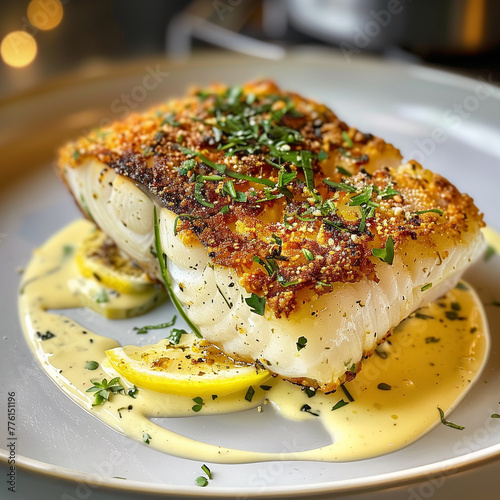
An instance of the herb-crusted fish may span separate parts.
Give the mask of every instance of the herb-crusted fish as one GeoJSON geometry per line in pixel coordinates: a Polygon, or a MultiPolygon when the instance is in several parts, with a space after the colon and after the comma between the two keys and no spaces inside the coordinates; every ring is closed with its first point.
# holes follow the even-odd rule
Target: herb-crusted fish
{"type": "Polygon", "coordinates": [[[166,280],[175,304],[181,308],[191,327],[230,356],[261,364],[278,376],[328,392],[355,375],[362,363],[402,320],[416,309],[446,292],[483,249],[482,218],[471,198],[455,189],[446,179],[423,168],[415,161],[403,164],[399,151],[379,138],[346,126],[328,107],[279,89],[273,82],[263,81],[238,87],[215,86],[198,91],[92,133],[61,149],[59,171],[81,209],[152,277],[166,280]]]}

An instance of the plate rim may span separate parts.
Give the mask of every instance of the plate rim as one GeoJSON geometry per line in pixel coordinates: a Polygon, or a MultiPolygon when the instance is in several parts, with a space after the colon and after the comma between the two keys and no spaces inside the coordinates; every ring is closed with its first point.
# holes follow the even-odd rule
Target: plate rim
{"type": "MultiPolygon", "coordinates": [[[[94,473],[83,472],[44,462],[21,455],[16,455],[16,466],[25,471],[64,481],[74,482],[83,481],[87,484],[103,490],[119,492],[138,492],[150,494],[174,494],[179,496],[228,497],[238,494],[253,498],[269,497],[278,498],[282,497],[291,498],[306,494],[349,493],[363,493],[377,491],[391,487],[408,485],[424,479],[428,481],[437,476],[450,477],[466,470],[471,470],[500,460],[500,443],[459,456],[407,469],[379,474],[363,478],[362,482],[357,478],[310,484],[267,486],[260,491],[250,487],[217,486],[212,483],[209,491],[195,486],[144,483],[140,481],[107,478],[105,484],[100,476],[94,473]]],[[[70,89],[92,82],[108,81],[117,78],[136,74],[148,64],[166,63],[168,68],[179,68],[206,63],[209,58],[211,63],[229,65],[234,61],[241,62],[242,57],[250,61],[268,61],[260,58],[238,54],[209,50],[199,50],[187,60],[170,60],[165,57],[136,58],[125,62],[106,63],[99,67],[100,73],[88,68],[55,77],[37,86],[12,94],[0,97],[0,109],[27,100],[40,98],[63,89],[70,89]]],[[[438,66],[420,65],[406,61],[384,60],[375,56],[357,55],[354,61],[348,64],[352,67],[358,66],[389,67],[409,77],[425,75],[441,85],[466,90],[473,90],[478,83],[474,78],[460,74],[448,72],[438,66]]],[[[307,46],[288,50],[285,57],[275,63],[297,59],[311,66],[334,67],[346,62],[339,50],[321,47],[307,46]]],[[[8,467],[8,452],[0,448],[0,465],[8,467]]],[[[492,93],[491,98],[500,101],[500,95],[492,93]]],[[[495,88],[500,88],[494,81],[495,88]]]]}
{"type": "MultiPolygon", "coordinates": [[[[137,74],[137,70],[144,70],[144,66],[150,64],[165,64],[169,67],[180,68],[194,64],[207,65],[212,65],[214,59],[218,62],[229,64],[233,61],[241,62],[241,60],[269,62],[269,59],[261,58],[244,54],[238,54],[210,49],[199,49],[190,57],[186,59],[172,59],[157,56],[149,57],[136,57],[127,61],[107,61],[51,77],[47,80],[32,87],[8,94],[0,96],[0,108],[59,90],[73,87],[87,83],[110,80],[117,77],[137,74]]],[[[403,72],[416,72],[420,74],[428,74],[436,77],[441,84],[468,90],[474,90],[475,79],[468,75],[453,71],[443,66],[434,64],[417,64],[412,61],[393,59],[382,59],[375,55],[359,54],[351,61],[346,63],[350,66],[389,66],[403,72]]],[[[330,66],[345,62],[340,50],[323,46],[307,45],[299,46],[286,50],[286,56],[273,62],[279,63],[283,61],[295,58],[307,64],[315,64],[330,66]]],[[[491,94],[490,98],[500,100],[500,95],[491,94]]],[[[500,90],[500,83],[492,82],[490,83],[500,90]]]]}
{"type": "MultiPolygon", "coordinates": [[[[60,466],[53,465],[16,454],[16,468],[20,465],[26,471],[48,477],[72,483],[80,481],[96,489],[103,489],[113,492],[126,492],[156,494],[173,494],[183,497],[197,496],[211,498],[216,497],[231,498],[236,494],[250,498],[270,497],[275,498],[297,498],[307,494],[313,494],[317,495],[330,493],[334,494],[380,492],[382,488],[398,487],[414,484],[420,480],[431,481],[438,477],[448,477],[496,462],[500,456],[500,442],[498,444],[457,457],[403,470],[366,477],[361,484],[359,478],[350,479],[320,483],[314,485],[304,484],[285,486],[267,486],[258,491],[251,487],[224,487],[211,485],[209,492],[196,486],[186,485],[181,486],[165,484],[152,484],[134,480],[125,480],[114,478],[106,478],[106,482],[97,474],[77,471],[60,466]],[[444,466],[436,468],[440,463],[444,466]]],[[[0,448],[0,465],[7,465],[7,452],[0,448]]],[[[271,463],[277,461],[265,461],[271,463]]]]}

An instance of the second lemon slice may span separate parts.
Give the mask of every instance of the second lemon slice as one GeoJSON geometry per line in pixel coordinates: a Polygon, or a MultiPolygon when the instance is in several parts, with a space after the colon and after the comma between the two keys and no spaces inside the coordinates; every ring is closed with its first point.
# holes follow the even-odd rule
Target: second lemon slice
{"type": "Polygon", "coordinates": [[[158,344],[141,347],[133,346],[126,346],[105,351],[109,361],[120,374],[130,382],[140,387],[160,392],[193,397],[208,395],[224,396],[261,383],[270,376],[269,372],[256,366],[237,362],[227,356],[214,346],[189,334],[182,337],[183,341],[178,344],[171,344],[168,339],[162,340],[158,344]]]}
{"type": "Polygon", "coordinates": [[[79,272],[86,278],[92,278],[103,285],[113,289],[120,293],[139,293],[152,290],[153,282],[144,271],[137,266],[127,257],[123,255],[115,244],[101,230],[97,229],[88,235],[76,251],[75,258],[79,272]]]}

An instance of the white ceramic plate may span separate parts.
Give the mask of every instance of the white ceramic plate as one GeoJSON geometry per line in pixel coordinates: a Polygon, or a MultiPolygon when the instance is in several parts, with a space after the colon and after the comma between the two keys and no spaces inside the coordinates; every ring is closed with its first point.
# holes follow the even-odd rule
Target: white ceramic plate
{"type": "MultiPolygon", "coordinates": [[[[144,498],[146,492],[178,496],[239,497],[275,496],[286,497],[321,495],[328,497],[349,493],[360,494],[416,482],[415,490],[406,490],[405,497],[425,486],[421,499],[440,492],[442,476],[474,468],[500,456],[500,420],[489,416],[499,412],[500,361],[495,357],[500,347],[499,330],[500,308],[489,305],[500,298],[500,260],[498,256],[471,269],[466,277],[476,288],[485,303],[492,334],[492,355],[481,379],[453,414],[453,419],[466,427],[462,433],[441,425],[410,446],[386,456],[353,463],[277,462],[241,465],[209,465],[216,476],[204,490],[192,484],[200,472],[200,463],[171,457],[135,443],[113,431],[72,402],[44,373],[32,356],[18,325],[16,296],[19,279],[17,269],[28,261],[32,250],[56,230],[79,215],[69,195],[56,178],[51,167],[57,146],[100,122],[122,118],[130,107],[142,109],[169,96],[181,95],[190,84],[220,81],[235,83],[258,77],[271,77],[284,87],[326,103],[351,125],[380,136],[399,147],[406,158],[415,157],[474,197],[489,223],[497,227],[500,151],[500,90],[492,85],[426,68],[354,57],[350,62],[335,52],[299,50],[280,61],[263,61],[240,56],[201,54],[188,63],[173,65],[161,60],[143,61],[62,80],[0,104],[0,182],[0,259],[1,277],[0,400],[1,415],[7,415],[7,392],[16,391],[17,481],[56,489],[67,498],[144,498]]],[[[320,428],[281,420],[271,412],[265,412],[265,426],[257,426],[252,412],[222,416],[173,419],[171,428],[187,435],[228,446],[260,450],[289,451],[308,448],[327,439],[320,428]]],[[[87,312],[77,311],[72,315],[89,327],[108,332],[124,343],[137,320],[106,322],[87,312]]],[[[165,311],[154,311],[148,321],[156,322],[165,311]]],[[[0,450],[1,463],[4,467],[8,451],[0,450]]]]}

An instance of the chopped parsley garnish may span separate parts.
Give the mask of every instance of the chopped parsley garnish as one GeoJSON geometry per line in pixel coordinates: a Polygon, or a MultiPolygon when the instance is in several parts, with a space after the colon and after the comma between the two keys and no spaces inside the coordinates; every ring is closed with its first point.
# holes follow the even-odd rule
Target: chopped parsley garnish
{"type": "Polygon", "coordinates": [[[355,195],[349,202],[349,206],[359,206],[361,213],[361,219],[359,229],[360,232],[363,232],[365,228],[366,219],[372,217],[374,214],[375,210],[379,205],[371,200],[374,190],[374,185],[370,185],[365,187],[361,193],[355,195]]]}
{"type": "MultiPolygon", "coordinates": [[[[253,94],[245,95],[241,87],[231,87],[222,93],[200,92],[199,97],[204,100],[211,98],[213,105],[207,109],[210,120],[193,117],[192,120],[201,122],[210,127],[218,150],[229,156],[239,154],[261,154],[266,162],[279,170],[279,180],[277,184],[269,179],[253,177],[242,173],[230,170],[224,165],[213,162],[200,152],[179,145],[179,150],[184,154],[192,157],[197,156],[204,164],[217,170],[221,175],[264,185],[271,189],[263,190],[263,197],[256,202],[268,201],[284,196],[291,199],[294,194],[285,186],[296,179],[297,172],[287,172],[287,163],[301,169],[308,191],[313,194],[315,186],[313,162],[328,159],[328,153],[321,149],[317,154],[300,146],[305,141],[300,131],[283,123],[283,117],[299,117],[304,116],[295,107],[293,100],[289,96],[276,95],[257,96],[253,94]],[[274,106],[279,102],[280,107],[274,106]]],[[[195,198],[204,206],[211,202],[201,196],[201,178],[195,185],[195,198]]],[[[233,190],[231,184],[227,183],[223,191],[239,201],[244,202],[244,197],[233,190]]],[[[347,134],[346,143],[352,147],[352,142],[347,134]]],[[[187,166],[181,171],[186,174],[189,170],[187,166]]]]}
{"type": "Polygon", "coordinates": [[[484,261],[488,261],[497,253],[495,248],[493,246],[489,245],[488,244],[486,251],[484,255],[484,261]]]}
{"type": "Polygon", "coordinates": [[[372,254],[377,257],[382,261],[392,265],[394,257],[394,244],[393,240],[390,235],[387,240],[384,248],[376,248],[372,249],[372,254]]]}
{"type": "Polygon", "coordinates": [[[170,342],[172,344],[179,344],[180,341],[183,334],[188,334],[187,330],[174,328],[175,329],[172,329],[168,337],[166,337],[170,342]]]}
{"type": "Polygon", "coordinates": [[[348,390],[343,383],[341,386],[340,386],[347,398],[350,402],[354,402],[354,399],[348,390]]]}
{"type": "Polygon", "coordinates": [[[292,228],[292,226],[288,220],[291,217],[285,213],[284,218],[284,222],[285,227],[287,230],[291,230],[292,228]]]}
{"type": "Polygon", "coordinates": [[[269,390],[273,387],[269,385],[261,385],[259,386],[262,390],[267,391],[269,390]]]}
{"type": "Polygon", "coordinates": [[[242,180],[245,180],[259,184],[265,185],[270,187],[274,187],[275,186],[274,182],[268,179],[264,178],[259,178],[251,176],[242,173],[226,170],[225,174],[230,177],[242,180]]]}
{"type": "Polygon", "coordinates": [[[434,317],[429,315],[424,314],[419,312],[415,312],[415,316],[416,318],[425,320],[434,319],[434,317]]]}
{"type": "Polygon", "coordinates": [[[53,333],[49,331],[45,331],[47,332],[43,334],[37,331],[37,335],[40,340],[44,341],[49,340],[55,337],[56,335],[53,333]]]}
{"type": "Polygon", "coordinates": [[[440,416],[441,422],[445,425],[452,428],[459,430],[462,430],[466,427],[452,423],[445,419],[443,410],[442,409],[438,407],[437,409],[438,409],[440,416]]]}
{"type": "Polygon", "coordinates": [[[180,124],[176,119],[175,121],[175,116],[173,113],[169,113],[165,115],[164,115],[162,120],[161,125],[162,126],[166,124],[170,125],[174,127],[178,127],[181,125],[180,124]]]}
{"type": "Polygon", "coordinates": [[[299,336],[297,343],[296,341],[297,351],[299,351],[306,347],[308,341],[306,337],[302,336],[300,338],[299,336]]]}
{"type": "Polygon", "coordinates": [[[181,175],[187,175],[189,171],[192,171],[195,167],[197,162],[193,159],[188,159],[184,161],[183,161],[180,166],[177,172],[181,175]]]}
{"type": "Polygon", "coordinates": [[[313,261],[315,258],[314,254],[309,250],[305,248],[303,248],[302,251],[304,255],[308,261],[313,261]]]}
{"type": "Polygon", "coordinates": [[[280,255],[281,255],[283,242],[282,243],[282,239],[277,236],[278,235],[272,234],[272,238],[274,242],[278,245],[279,249],[278,253],[275,255],[276,257],[280,255]]]}
{"type": "Polygon", "coordinates": [[[179,146],[179,149],[183,154],[188,155],[195,156],[199,157],[202,161],[202,162],[218,171],[218,172],[223,173],[224,173],[226,169],[226,165],[218,164],[217,164],[213,162],[207,158],[201,153],[181,146],[179,146]]]}
{"type": "Polygon", "coordinates": [[[117,409],[117,411],[119,415],[120,418],[123,418],[121,412],[125,410],[129,410],[128,411],[132,410],[132,405],[130,405],[126,407],[121,407],[117,409]]]}
{"type": "Polygon", "coordinates": [[[333,288],[333,285],[329,283],[324,282],[319,280],[317,280],[316,285],[319,286],[325,287],[329,287],[333,288]]]}
{"type": "Polygon", "coordinates": [[[203,487],[207,486],[209,482],[207,478],[203,476],[198,476],[195,481],[195,484],[198,486],[203,487]]]}
{"type": "Polygon", "coordinates": [[[324,222],[322,223],[332,226],[341,231],[345,231],[350,232],[350,229],[346,227],[341,226],[338,224],[332,221],[326,219],[322,221],[324,222]]]}
{"type": "Polygon", "coordinates": [[[397,195],[400,195],[400,193],[392,187],[388,186],[382,191],[379,190],[375,188],[376,191],[379,196],[383,199],[389,199],[397,195]]]}
{"type": "Polygon", "coordinates": [[[369,161],[369,159],[368,155],[364,154],[363,154],[359,156],[353,156],[351,152],[346,150],[342,147],[341,147],[337,149],[341,155],[347,158],[356,163],[365,163],[369,161]]]}
{"type": "Polygon", "coordinates": [[[224,205],[220,210],[219,212],[224,215],[225,214],[227,214],[229,210],[229,206],[228,205],[224,205]]]}
{"type": "Polygon", "coordinates": [[[302,167],[304,175],[306,181],[306,185],[310,192],[311,192],[315,189],[314,176],[313,170],[311,164],[312,152],[304,150],[300,152],[300,156],[297,159],[297,165],[302,167]]]}
{"type": "Polygon", "coordinates": [[[353,147],[353,143],[351,139],[346,131],[342,131],[341,135],[343,140],[346,142],[348,148],[352,148],[353,147]]]}
{"type": "Polygon", "coordinates": [[[442,211],[444,210],[436,209],[430,209],[426,210],[418,211],[413,214],[418,215],[419,215],[427,213],[436,213],[442,216],[444,212],[442,211]]]}
{"type": "Polygon", "coordinates": [[[152,438],[147,432],[143,432],[143,437],[142,435],[143,442],[149,445],[152,438]]]}
{"type": "MultiPolygon", "coordinates": [[[[371,200],[374,191],[385,199],[400,193],[389,187],[382,191],[372,185],[365,186],[360,193],[355,187],[345,183],[337,183],[327,179],[322,182],[338,191],[344,191],[355,195],[349,200],[349,206],[359,206],[361,215],[358,231],[361,232],[365,231],[366,220],[374,216],[375,211],[379,206],[379,204],[371,200]]],[[[335,226],[338,229],[346,230],[348,229],[331,222],[323,221],[335,226]]],[[[322,216],[326,215],[322,209],[322,216]]],[[[328,199],[323,206],[329,201],[328,199]]]]}
{"type": "Polygon", "coordinates": [[[255,391],[253,387],[251,386],[249,386],[247,391],[245,395],[245,400],[249,402],[251,402],[255,393],[255,391]]]}
{"type": "Polygon", "coordinates": [[[137,394],[139,393],[139,389],[134,385],[133,384],[132,388],[131,388],[127,391],[127,395],[135,399],[137,394]]]}
{"type": "Polygon", "coordinates": [[[304,391],[310,399],[316,395],[316,389],[312,387],[306,386],[304,387],[304,391]]]}
{"type": "Polygon", "coordinates": [[[278,174],[278,180],[277,187],[279,194],[286,197],[291,199],[293,198],[293,194],[286,186],[294,180],[297,176],[297,172],[287,172],[281,169],[278,174]]]}
{"type": "Polygon", "coordinates": [[[341,166],[336,166],[336,169],[338,173],[345,176],[352,177],[352,173],[343,167],[341,166]]]}
{"type": "Polygon", "coordinates": [[[196,404],[192,406],[192,410],[195,412],[199,412],[202,408],[204,406],[204,402],[202,398],[200,397],[196,397],[191,400],[196,404]]]}
{"type": "MultiPolygon", "coordinates": [[[[227,169],[226,165],[222,164],[217,164],[209,159],[200,152],[189,149],[190,148],[179,147],[180,151],[184,154],[198,156],[202,161],[202,162],[218,171],[221,175],[225,175],[234,178],[247,181],[274,187],[274,182],[268,179],[264,178],[260,178],[254,177],[241,173],[233,171],[227,169]]],[[[200,177],[208,177],[208,180],[223,180],[223,178],[215,178],[219,176],[206,176],[198,175],[196,181],[200,177]]],[[[196,184],[195,186],[195,198],[196,196],[196,184]]]]}
{"type": "Polygon", "coordinates": [[[207,476],[208,477],[202,476],[198,476],[195,481],[194,484],[196,484],[196,486],[201,486],[202,488],[208,485],[208,480],[213,478],[212,477],[212,472],[204,463],[201,467],[201,469],[207,476]]]}
{"type": "Polygon", "coordinates": [[[149,330],[160,329],[164,329],[173,326],[175,323],[177,318],[175,314],[170,322],[163,323],[156,325],[149,325],[141,327],[134,327],[133,330],[137,332],[139,334],[144,334],[148,333],[149,330]]]}
{"type": "Polygon", "coordinates": [[[202,205],[209,208],[213,208],[214,204],[207,201],[203,198],[202,191],[205,181],[218,181],[223,180],[223,177],[215,175],[211,176],[205,176],[200,174],[196,176],[194,192],[194,195],[197,201],[202,205]]]}
{"type": "Polygon", "coordinates": [[[445,314],[446,318],[450,320],[451,321],[459,319],[459,316],[457,312],[453,310],[449,311],[446,311],[445,314]]]}
{"type": "Polygon", "coordinates": [[[201,467],[202,471],[206,474],[207,477],[203,476],[198,476],[195,481],[196,486],[204,487],[208,485],[209,481],[209,478],[211,481],[212,477],[212,474],[210,469],[204,463],[201,467]]]}
{"type": "Polygon", "coordinates": [[[353,373],[356,373],[356,364],[354,363],[348,362],[350,363],[345,364],[346,370],[353,373]]]}
{"type": "Polygon", "coordinates": [[[72,255],[74,251],[75,247],[72,245],[68,245],[68,244],[63,246],[63,257],[68,257],[72,255]]]}
{"type": "Polygon", "coordinates": [[[208,479],[212,479],[212,474],[209,468],[204,464],[203,464],[201,468],[202,468],[203,472],[207,475],[208,479]]]}
{"type": "Polygon", "coordinates": [[[391,385],[390,385],[386,383],[379,383],[377,387],[380,390],[384,391],[388,391],[392,389],[391,385]]]}
{"type": "Polygon", "coordinates": [[[293,214],[300,220],[306,222],[314,222],[315,220],[314,218],[304,217],[300,215],[297,213],[293,214]]]}
{"type": "MultiPolygon", "coordinates": [[[[276,194],[272,194],[273,189],[268,188],[264,187],[263,191],[265,197],[260,199],[256,200],[256,203],[260,203],[272,200],[278,199],[284,196],[284,194],[280,194],[280,193],[276,194]]],[[[287,188],[281,188],[284,190],[291,195],[291,194],[287,188]]]]}
{"type": "Polygon", "coordinates": [[[305,404],[301,407],[300,411],[310,413],[310,414],[315,416],[319,416],[319,413],[316,413],[311,410],[311,406],[307,404],[305,404]]]}
{"type": "Polygon", "coordinates": [[[109,302],[109,297],[106,291],[107,290],[101,289],[95,296],[94,298],[96,303],[101,304],[99,303],[104,303],[109,302]]]}
{"type": "Polygon", "coordinates": [[[361,219],[358,231],[362,232],[364,231],[366,223],[366,219],[373,217],[376,208],[373,204],[373,202],[369,202],[368,204],[364,204],[360,206],[361,214],[361,219]]]}
{"type": "Polygon", "coordinates": [[[500,418],[500,414],[494,413],[491,415],[491,418],[500,418]]]}
{"type": "Polygon", "coordinates": [[[110,394],[123,393],[124,389],[120,382],[119,377],[116,377],[109,381],[109,383],[105,377],[101,382],[93,381],[90,382],[94,385],[85,391],[88,392],[93,392],[94,398],[94,403],[91,405],[94,406],[102,405],[107,401],[109,401],[110,394]]]}
{"type": "Polygon", "coordinates": [[[335,214],[337,210],[337,206],[335,201],[332,199],[326,199],[319,207],[322,216],[326,216],[331,214],[335,214]]]}
{"type": "Polygon", "coordinates": [[[328,179],[324,179],[323,182],[330,187],[334,188],[335,190],[344,191],[352,193],[354,193],[358,190],[355,187],[345,183],[337,183],[332,181],[328,179]]]}
{"type": "Polygon", "coordinates": [[[266,297],[260,297],[252,292],[251,297],[245,298],[245,302],[250,308],[251,312],[263,316],[265,311],[266,301],[266,297]]]}
{"type": "Polygon", "coordinates": [[[222,192],[229,195],[230,197],[239,202],[246,202],[247,200],[247,195],[243,192],[237,191],[232,180],[228,180],[224,185],[222,192]]]}
{"type": "Polygon", "coordinates": [[[253,256],[253,261],[256,262],[264,267],[270,277],[275,277],[278,283],[279,283],[284,287],[295,285],[299,281],[287,281],[282,275],[279,267],[276,261],[277,256],[274,258],[268,257],[264,260],[257,256],[253,256]]]}
{"type": "Polygon", "coordinates": [[[179,219],[183,217],[190,220],[198,219],[199,217],[188,214],[180,214],[179,216],[178,214],[174,220],[173,227],[174,225],[174,235],[176,236],[178,232],[177,228],[179,219]]]}
{"type": "Polygon", "coordinates": [[[432,283],[428,283],[420,288],[422,292],[427,290],[431,288],[432,287],[432,283]]]}
{"type": "Polygon", "coordinates": [[[317,159],[320,161],[322,161],[328,158],[328,153],[326,151],[322,150],[318,153],[317,159]]]}
{"type": "Polygon", "coordinates": [[[348,405],[349,403],[344,401],[342,398],[341,400],[336,403],[332,408],[331,411],[333,411],[343,407],[344,406],[348,405]]]}
{"type": "Polygon", "coordinates": [[[433,336],[430,336],[425,338],[425,342],[426,344],[433,343],[438,343],[440,340],[441,339],[433,336]]]}
{"type": "Polygon", "coordinates": [[[99,363],[95,361],[86,361],[85,365],[85,369],[90,370],[95,370],[99,367],[99,363]]]}

